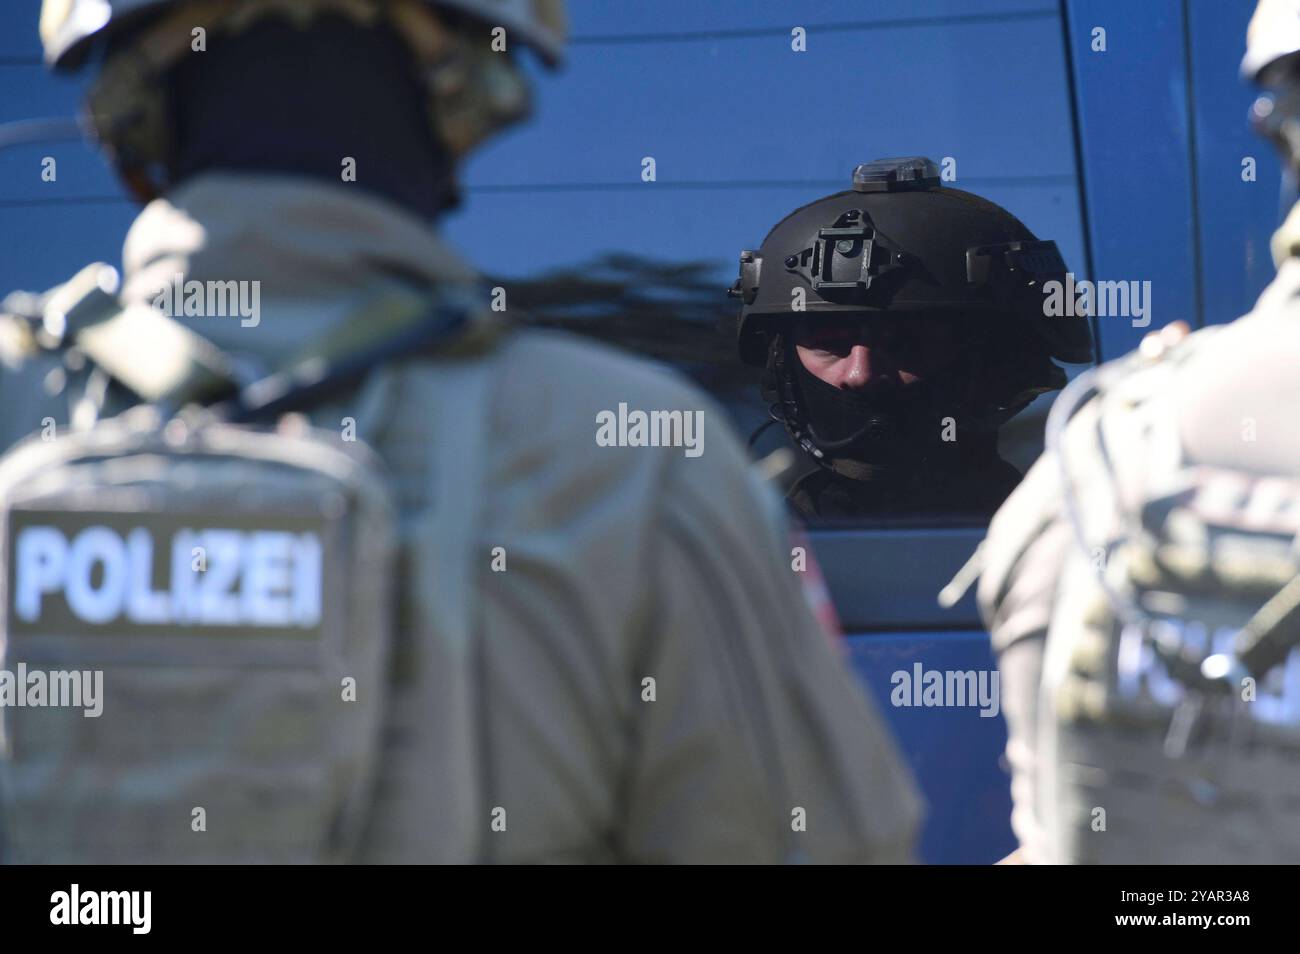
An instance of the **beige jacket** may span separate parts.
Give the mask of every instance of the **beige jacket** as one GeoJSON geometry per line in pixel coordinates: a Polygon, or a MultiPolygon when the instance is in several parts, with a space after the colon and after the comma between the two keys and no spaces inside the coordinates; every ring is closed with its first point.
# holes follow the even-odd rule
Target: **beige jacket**
{"type": "MultiPolygon", "coordinates": [[[[1012,769],[1013,825],[1027,861],[1068,862],[1100,857],[1130,861],[1209,862],[1262,860],[1280,844],[1300,847],[1300,830],[1292,818],[1289,834],[1238,838],[1230,832],[1237,821],[1254,833],[1264,815],[1234,819],[1226,797],[1216,808],[1197,803],[1177,776],[1191,778],[1205,766],[1160,761],[1161,739],[1136,729],[1057,731],[1079,713],[1110,706],[1094,687],[1077,696],[1063,691],[1075,666],[1104,652],[1095,620],[1108,618],[1097,582],[1096,562],[1107,545],[1121,536],[1115,499],[1137,500],[1173,452],[1189,465],[1225,469],[1252,476],[1300,476],[1300,432],[1293,421],[1300,399],[1300,259],[1288,257],[1252,312],[1231,324],[1198,331],[1178,346],[1178,359],[1147,365],[1134,361],[1108,388],[1122,399],[1084,405],[1063,433],[1062,444],[1087,546],[1081,543],[1063,504],[1061,459],[1045,452],[994,518],[984,545],[979,600],[1002,669],[1003,707],[1009,726],[1008,759],[1012,769]],[[1140,836],[1158,819],[1176,828],[1184,818],[1188,836],[1151,849],[1140,836]],[[1123,398],[1127,388],[1134,395],[1156,392],[1155,411],[1134,412],[1123,398]],[[1165,772],[1178,783],[1161,787],[1141,779],[1165,772]],[[1223,840],[1212,845],[1205,826],[1210,818],[1223,840]],[[1106,436],[1108,464],[1097,453],[1097,434],[1106,436]],[[1104,835],[1095,824],[1099,807],[1109,813],[1104,835]],[[1097,796],[1080,802],[1086,790],[1097,796]]],[[[1266,797],[1263,778],[1255,779],[1261,797],[1266,797]]]]}
{"type": "MultiPolygon", "coordinates": [[[[558,334],[518,331],[489,355],[460,360],[414,359],[375,376],[356,396],[313,415],[322,428],[355,417],[358,437],[376,448],[393,472],[403,533],[397,656],[382,765],[363,860],[622,861],[657,862],[899,861],[910,857],[918,818],[917,794],[884,725],[807,605],[779,502],[755,477],[720,408],[686,382],[637,360],[558,334]],[[486,442],[473,463],[475,493],[436,483],[442,457],[466,452],[446,435],[449,409],[430,405],[439,374],[486,375],[486,442]],[[597,414],[628,409],[703,411],[703,454],[688,457],[682,447],[597,446],[597,414]],[[439,741],[451,737],[445,710],[452,698],[470,702],[476,778],[439,741]],[[451,646],[439,624],[445,586],[470,586],[468,646],[451,646]],[[437,515],[469,498],[477,501],[460,522],[465,539],[439,539],[437,515]],[[472,800],[468,810],[447,807],[451,787],[472,800]]],[[[148,206],[129,232],[124,253],[123,303],[149,302],[178,273],[187,280],[260,281],[260,321],[195,316],[186,323],[227,351],[275,364],[386,295],[428,290],[486,304],[473,274],[422,222],[372,196],[286,178],[209,175],[148,206]]]]}

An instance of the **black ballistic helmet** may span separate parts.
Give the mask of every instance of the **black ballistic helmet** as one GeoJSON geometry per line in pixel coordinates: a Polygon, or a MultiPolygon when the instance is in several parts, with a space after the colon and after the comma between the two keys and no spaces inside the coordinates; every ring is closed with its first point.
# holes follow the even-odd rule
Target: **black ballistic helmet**
{"type": "Polygon", "coordinates": [[[943,187],[934,161],[921,157],[866,162],[854,169],[852,188],[805,205],[785,217],[768,233],[759,250],[740,253],[740,275],[729,293],[742,301],[738,330],[739,355],[746,363],[764,366],[771,337],[798,313],[796,289],[802,289],[802,315],[948,310],[998,316],[1016,325],[1051,357],[1074,364],[1092,361],[1092,339],[1087,317],[1045,317],[1043,283],[1055,279],[1063,282],[1066,269],[1054,241],[1039,241],[1019,220],[997,205],[965,191],[943,187]]]}
{"type": "Polygon", "coordinates": [[[1051,359],[1080,363],[1092,361],[1092,336],[1087,316],[1047,316],[1045,283],[1065,280],[1066,269],[1054,241],[1039,241],[1019,220],[997,205],[968,192],[942,187],[936,163],[920,156],[863,163],[854,170],[851,188],[803,206],[781,220],[768,234],[759,250],[741,252],[740,275],[728,293],[743,302],[736,333],[743,362],[764,368],[763,393],[772,403],[771,416],[785,424],[795,442],[821,464],[836,470],[853,467],[842,462],[898,459],[901,445],[911,440],[913,456],[933,453],[915,444],[936,430],[926,415],[953,416],[963,431],[991,434],[1041,393],[1063,387],[1066,375],[1051,359]],[[809,381],[798,384],[799,368],[791,349],[791,331],[819,317],[862,316],[884,312],[905,323],[907,312],[946,316],[968,345],[958,366],[923,387],[925,402],[904,410],[885,399],[828,392],[809,381]],[[808,387],[821,394],[821,413],[859,422],[847,438],[828,437],[825,419],[814,420],[808,387]]]}

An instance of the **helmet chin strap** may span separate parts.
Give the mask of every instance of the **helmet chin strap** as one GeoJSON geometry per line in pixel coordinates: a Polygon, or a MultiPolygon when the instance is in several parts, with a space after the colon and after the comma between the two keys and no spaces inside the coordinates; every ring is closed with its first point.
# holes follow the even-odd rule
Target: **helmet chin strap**
{"type": "Polygon", "coordinates": [[[900,432],[899,424],[892,415],[863,408],[866,419],[862,426],[844,437],[835,438],[819,433],[807,414],[806,397],[800,394],[795,378],[797,372],[792,363],[799,360],[780,335],[775,335],[770,347],[767,373],[765,377],[765,392],[777,399],[772,408],[772,416],[784,424],[792,440],[805,451],[821,466],[841,472],[847,467],[856,473],[846,474],[863,480],[856,472],[866,468],[878,473],[889,463],[883,458],[895,456],[885,453],[888,444],[896,440],[900,432]],[[841,453],[855,448],[880,450],[879,460],[867,460],[841,453]]]}
{"type": "Polygon", "coordinates": [[[881,479],[905,466],[916,464],[949,451],[961,455],[970,450],[969,439],[956,448],[940,444],[937,429],[933,441],[918,440],[914,436],[938,428],[944,416],[954,418],[962,432],[982,431],[961,393],[970,384],[965,375],[958,381],[949,381],[949,386],[923,385],[927,392],[893,410],[872,409],[869,401],[857,400],[866,421],[846,436],[834,437],[818,432],[817,426],[809,419],[807,394],[801,393],[799,380],[811,373],[792,366],[799,357],[776,335],[769,350],[765,389],[775,400],[771,415],[784,423],[791,438],[821,466],[855,480],[881,479]]]}
{"type": "Polygon", "coordinates": [[[870,420],[861,428],[846,438],[834,440],[818,435],[812,422],[807,423],[806,428],[819,447],[825,452],[829,452],[854,446],[865,438],[869,438],[877,440],[886,440],[894,436],[898,429],[895,423],[889,420],[876,418],[870,420]]]}
{"type": "Polygon", "coordinates": [[[826,456],[818,459],[818,463],[832,471],[854,480],[884,480],[892,472],[899,461],[882,459],[870,460],[835,453],[856,447],[862,449],[873,448],[883,450],[889,445],[885,443],[897,434],[897,425],[891,421],[872,420],[849,437],[833,441],[820,437],[811,423],[807,424],[808,432],[826,456]]]}

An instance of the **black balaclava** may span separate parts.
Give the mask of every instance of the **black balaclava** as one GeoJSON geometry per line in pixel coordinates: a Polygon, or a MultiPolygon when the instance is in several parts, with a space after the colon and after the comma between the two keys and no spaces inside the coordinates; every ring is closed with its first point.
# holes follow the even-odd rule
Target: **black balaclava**
{"type": "Polygon", "coordinates": [[[170,109],[175,132],[174,152],[169,171],[173,185],[202,172],[219,170],[293,174],[339,184],[345,156],[356,160],[356,187],[384,197],[430,220],[457,202],[453,161],[431,130],[425,90],[402,40],[387,27],[366,28],[339,17],[323,17],[307,31],[273,19],[231,36],[213,35],[205,52],[187,58],[170,75],[170,109]]]}
{"type": "Polygon", "coordinates": [[[962,393],[968,385],[971,368],[949,368],[940,381],[914,385],[905,396],[901,389],[878,391],[842,389],[827,383],[806,369],[792,345],[785,356],[806,422],[827,458],[822,463],[834,472],[856,480],[885,481],[916,478],[915,468],[924,462],[928,467],[955,468],[996,454],[996,431],[971,426],[971,416],[962,393]],[[952,417],[958,430],[958,440],[944,441],[944,418],[952,417]]]}
{"type": "Polygon", "coordinates": [[[874,442],[884,442],[895,436],[909,403],[899,399],[896,392],[860,391],[838,388],[820,379],[806,368],[796,352],[788,357],[795,370],[795,377],[805,411],[819,441],[823,443],[846,441],[862,435],[855,443],[868,447],[874,442]]]}

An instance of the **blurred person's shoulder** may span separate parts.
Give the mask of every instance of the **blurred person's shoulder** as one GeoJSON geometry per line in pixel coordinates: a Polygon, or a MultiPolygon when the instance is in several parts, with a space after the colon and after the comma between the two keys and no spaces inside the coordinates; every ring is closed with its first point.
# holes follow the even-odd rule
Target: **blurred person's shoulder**
{"type": "Polygon", "coordinates": [[[573,479],[592,489],[609,482],[632,482],[647,496],[669,485],[725,507],[727,495],[758,496],[777,513],[775,491],[753,489],[761,482],[724,409],[706,392],[673,368],[561,331],[526,329],[509,336],[498,359],[499,384],[492,411],[492,433],[507,467],[574,472],[573,479]]]}
{"type": "Polygon", "coordinates": [[[526,328],[508,336],[502,347],[499,369],[500,381],[494,418],[498,436],[537,436],[558,441],[574,441],[574,446],[676,449],[679,453],[666,456],[705,460],[713,456],[712,438],[716,435],[723,446],[718,453],[734,449],[733,430],[720,404],[674,368],[566,332],[526,328]],[[701,441],[685,422],[686,415],[703,415],[703,425],[712,431],[701,441]],[[679,440],[666,445],[662,439],[679,440]]]}
{"type": "MultiPolygon", "coordinates": [[[[1233,321],[1200,329],[1176,340],[1153,332],[1138,350],[1102,365],[1096,372],[1097,393],[1081,402],[1056,442],[1040,458],[991,522],[985,549],[981,598],[988,607],[996,594],[1005,594],[1017,572],[1036,572],[1025,556],[1061,516],[1067,481],[1085,524],[1096,530],[1114,518],[1115,489],[1123,500],[1139,499],[1173,469],[1201,466],[1249,475],[1288,475],[1300,473],[1300,437],[1292,418],[1300,398],[1300,259],[1287,259],[1252,311],[1233,321]]],[[[1051,561],[1037,560],[1037,570],[1050,576],[1056,573],[1051,561]]]]}
{"type": "MultiPolygon", "coordinates": [[[[1256,473],[1300,473],[1300,434],[1291,422],[1295,407],[1300,406],[1300,259],[1288,259],[1250,312],[1228,323],[1207,326],[1166,347],[1156,346],[1153,353],[1120,359],[1102,369],[1116,369],[1113,385],[1121,400],[1106,401],[1098,410],[1103,428],[1118,434],[1132,429],[1139,423],[1125,410],[1142,402],[1156,403],[1166,411],[1129,435],[1133,441],[1152,444],[1166,427],[1175,434],[1181,458],[1187,465],[1205,465],[1256,473]]],[[[1069,428],[1075,432],[1089,428],[1091,415],[1083,414],[1069,428]]]]}

